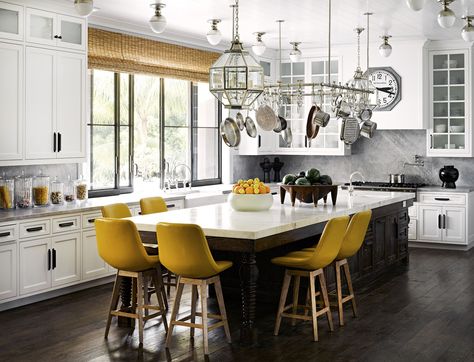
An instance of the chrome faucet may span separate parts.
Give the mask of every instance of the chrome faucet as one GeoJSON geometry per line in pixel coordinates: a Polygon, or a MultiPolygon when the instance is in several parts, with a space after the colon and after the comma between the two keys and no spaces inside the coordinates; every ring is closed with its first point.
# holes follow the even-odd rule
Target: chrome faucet
{"type": "Polygon", "coordinates": [[[351,173],[349,179],[349,183],[348,192],[350,197],[352,197],[354,192],[354,188],[352,185],[352,180],[355,175],[359,175],[363,182],[365,182],[365,179],[361,172],[357,171],[351,173]]]}
{"type": "Polygon", "coordinates": [[[424,167],[424,161],[422,156],[420,155],[414,155],[414,161],[413,163],[405,162],[403,163],[403,167],[410,166],[420,167],[424,167]]]}
{"type": "Polygon", "coordinates": [[[184,164],[177,164],[173,169],[171,173],[171,175],[173,178],[175,182],[176,189],[180,188],[179,187],[179,183],[176,177],[176,169],[180,167],[182,167],[186,168],[189,172],[189,179],[184,179],[183,182],[183,190],[186,186],[187,181],[189,184],[189,190],[193,189],[192,188],[191,182],[192,176],[192,171],[190,167],[188,165],[184,164]]]}

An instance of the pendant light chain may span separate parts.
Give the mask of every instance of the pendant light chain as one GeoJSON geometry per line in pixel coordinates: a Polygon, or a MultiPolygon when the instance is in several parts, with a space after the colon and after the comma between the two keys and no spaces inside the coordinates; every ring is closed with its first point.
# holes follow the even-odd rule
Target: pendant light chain
{"type": "Polygon", "coordinates": [[[236,41],[240,41],[239,32],[239,0],[236,0],[235,3],[235,39],[236,41]]]}
{"type": "Polygon", "coordinates": [[[331,84],[331,32],[332,8],[332,4],[331,0],[328,0],[328,7],[329,5],[328,13],[329,17],[328,26],[328,83],[331,84]]]}

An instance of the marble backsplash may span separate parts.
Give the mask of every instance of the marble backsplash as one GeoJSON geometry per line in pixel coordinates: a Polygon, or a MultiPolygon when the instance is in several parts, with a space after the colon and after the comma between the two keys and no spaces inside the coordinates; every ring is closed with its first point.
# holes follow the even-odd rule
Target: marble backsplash
{"type": "Polygon", "coordinates": [[[79,164],[57,164],[55,165],[39,165],[17,166],[12,166],[0,167],[0,176],[3,176],[4,172],[6,177],[15,177],[19,175],[24,171],[25,175],[32,176],[38,175],[41,169],[42,174],[50,176],[52,181],[56,176],[59,180],[66,181],[69,174],[73,180],[78,178],[79,168],[79,164]]]}
{"type": "MultiPolygon", "coordinates": [[[[432,185],[441,185],[438,175],[439,169],[446,165],[453,165],[459,170],[460,176],[456,184],[460,186],[469,186],[474,185],[474,158],[458,158],[426,157],[426,132],[422,130],[404,130],[390,131],[376,131],[376,135],[372,140],[362,138],[352,146],[352,154],[348,156],[296,156],[290,155],[278,156],[285,164],[281,171],[281,175],[298,172],[315,166],[324,174],[330,175],[335,182],[347,182],[350,174],[354,171],[360,171],[365,177],[367,181],[389,181],[389,173],[405,173],[407,182],[422,182],[432,185]],[[413,163],[415,154],[423,156],[424,167],[404,166],[404,162],[413,163]]],[[[233,168],[240,171],[234,174],[234,178],[263,177],[263,172],[259,165],[265,156],[241,156],[235,155],[233,162],[233,168]]],[[[273,161],[274,156],[268,156],[273,161]]]]}

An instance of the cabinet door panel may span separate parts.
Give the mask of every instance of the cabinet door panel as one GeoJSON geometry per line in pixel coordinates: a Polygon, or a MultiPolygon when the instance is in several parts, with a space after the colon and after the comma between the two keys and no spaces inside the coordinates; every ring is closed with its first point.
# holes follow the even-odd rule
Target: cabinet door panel
{"type": "Polygon", "coordinates": [[[58,158],[76,158],[85,157],[85,65],[86,61],[85,56],[81,55],[58,52],[56,59],[57,98],[56,103],[57,114],[56,115],[58,137],[60,137],[60,146],[58,141],[58,158]]]}
{"type": "Polygon", "coordinates": [[[55,123],[54,114],[56,93],[54,84],[55,82],[55,52],[47,50],[34,48],[27,48],[26,53],[26,79],[25,83],[26,91],[25,153],[25,159],[47,159],[56,158],[56,154],[53,147],[53,142],[55,123]]]}
{"type": "Polygon", "coordinates": [[[95,231],[89,231],[83,232],[82,243],[82,275],[83,279],[92,279],[107,275],[109,273],[108,266],[104,260],[99,256],[97,248],[97,244],[95,231]]]}
{"type": "Polygon", "coordinates": [[[444,220],[443,238],[445,242],[463,244],[467,244],[466,231],[465,208],[445,207],[444,210],[444,220]]]}
{"type": "Polygon", "coordinates": [[[17,294],[17,244],[10,244],[8,245],[0,245],[0,300],[15,297],[17,294]]]}
{"type": "Polygon", "coordinates": [[[86,30],[86,23],[85,19],[81,18],[77,18],[68,16],[58,15],[58,25],[59,29],[58,31],[61,37],[58,41],[58,45],[62,47],[67,48],[79,50],[85,50],[86,46],[86,30]]]}
{"type": "Polygon", "coordinates": [[[20,242],[20,294],[26,294],[50,288],[51,286],[51,276],[48,258],[48,251],[50,248],[50,238],[24,242],[20,242]]]}
{"type": "Polygon", "coordinates": [[[57,286],[81,280],[80,250],[81,238],[81,233],[73,233],[64,235],[58,236],[52,238],[52,249],[54,254],[55,252],[56,263],[53,262],[52,275],[52,285],[57,286]]]}
{"type": "Polygon", "coordinates": [[[23,18],[24,14],[23,7],[24,6],[11,4],[0,2],[0,37],[13,40],[23,40],[23,18]]]}
{"type": "Polygon", "coordinates": [[[45,11],[29,8],[27,8],[26,13],[26,41],[41,44],[52,46],[56,45],[56,15],[53,13],[45,11]]]}
{"type": "Polygon", "coordinates": [[[442,241],[442,230],[439,224],[439,218],[442,213],[442,208],[434,206],[429,206],[419,205],[419,215],[418,224],[419,222],[418,238],[419,240],[432,241],[442,241]]]}
{"type": "Polygon", "coordinates": [[[0,130],[0,160],[21,160],[23,156],[22,141],[23,137],[22,133],[23,129],[23,56],[23,46],[4,43],[0,43],[0,130]]]}

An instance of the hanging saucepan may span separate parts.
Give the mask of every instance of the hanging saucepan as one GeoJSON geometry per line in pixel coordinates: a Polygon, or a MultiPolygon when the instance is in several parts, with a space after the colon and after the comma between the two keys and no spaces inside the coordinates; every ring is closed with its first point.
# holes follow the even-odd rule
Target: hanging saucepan
{"type": "Polygon", "coordinates": [[[256,112],[256,119],[257,123],[260,127],[261,128],[266,131],[272,131],[277,125],[277,117],[275,113],[271,107],[267,105],[260,105],[256,112]]]}
{"type": "Polygon", "coordinates": [[[315,138],[317,135],[319,131],[319,126],[313,122],[314,113],[319,109],[316,105],[313,105],[310,110],[308,114],[306,126],[306,135],[309,141],[315,138]]]}
{"type": "Polygon", "coordinates": [[[364,122],[363,122],[361,126],[360,134],[364,137],[370,139],[374,136],[375,131],[377,128],[377,123],[369,120],[368,120],[364,122]]]}
{"type": "Polygon", "coordinates": [[[245,128],[248,135],[249,136],[253,138],[255,138],[257,135],[257,129],[253,120],[250,116],[247,116],[244,123],[245,128]]]}
{"type": "Polygon", "coordinates": [[[222,122],[220,126],[220,130],[221,136],[225,144],[229,147],[237,147],[240,143],[241,137],[239,128],[237,124],[234,119],[228,117],[222,122]]]}
{"type": "Polygon", "coordinates": [[[318,126],[321,127],[326,127],[330,120],[330,115],[327,113],[323,111],[318,107],[317,106],[317,110],[314,112],[312,122],[318,126]]]}
{"type": "Polygon", "coordinates": [[[238,126],[241,131],[244,130],[245,126],[245,122],[242,113],[238,112],[236,115],[236,119],[235,120],[238,126]]]}
{"type": "Polygon", "coordinates": [[[348,103],[344,101],[341,100],[336,108],[335,112],[337,117],[344,118],[350,117],[351,113],[351,109],[348,103]]]}
{"type": "Polygon", "coordinates": [[[351,118],[344,119],[342,122],[341,132],[340,139],[346,144],[350,145],[354,143],[359,138],[360,134],[360,128],[359,123],[356,118],[350,117],[351,118]]]}
{"type": "Polygon", "coordinates": [[[273,129],[274,132],[279,133],[286,129],[287,127],[287,123],[286,119],[281,116],[278,116],[278,118],[277,127],[273,129]]]}
{"type": "Polygon", "coordinates": [[[371,120],[372,114],[372,109],[366,107],[361,110],[360,110],[358,114],[358,118],[360,118],[360,120],[364,122],[369,121],[371,120]]]}
{"type": "Polygon", "coordinates": [[[290,146],[292,142],[292,132],[290,127],[287,127],[286,129],[281,132],[281,134],[280,134],[284,142],[285,142],[287,146],[290,146]]]}

